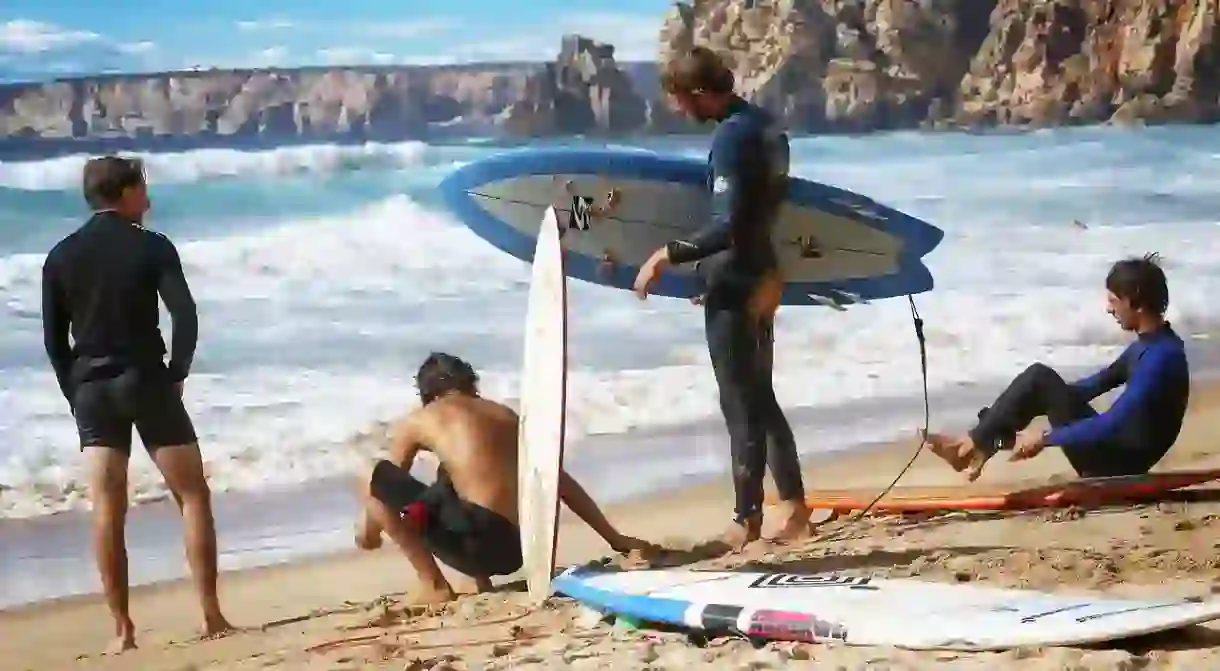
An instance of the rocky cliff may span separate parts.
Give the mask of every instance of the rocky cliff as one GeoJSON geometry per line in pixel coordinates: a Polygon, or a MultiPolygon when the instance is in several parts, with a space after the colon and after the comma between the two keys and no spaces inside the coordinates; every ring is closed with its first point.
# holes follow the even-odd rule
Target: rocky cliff
{"type": "MultiPolygon", "coordinates": [[[[1220,2],[1216,0],[695,0],[675,3],[660,25],[660,57],[697,44],[721,51],[733,65],[742,93],[779,113],[794,131],[833,132],[937,126],[1041,125],[1105,122],[1220,122],[1220,2]]],[[[554,62],[448,66],[182,72],[86,78],[0,86],[0,153],[78,150],[87,145],[180,147],[223,144],[382,140],[497,133],[525,136],[588,133],[617,134],[692,130],[658,100],[656,63],[617,63],[613,47],[577,36],[565,37],[554,62]]]]}
{"type": "Polygon", "coordinates": [[[500,113],[523,95],[527,79],[538,69],[537,63],[478,66],[418,68],[368,68],[178,72],[147,75],[119,75],[0,87],[0,136],[49,141],[174,138],[211,145],[225,139],[260,138],[282,141],[313,138],[389,140],[423,136],[432,125],[475,125],[500,113]]]}
{"type": "Polygon", "coordinates": [[[1220,120],[1220,26],[1217,0],[698,0],[676,3],[667,16],[661,32],[661,58],[691,45],[705,45],[728,56],[745,94],[781,114],[793,128],[817,131],[848,131],[928,125],[1036,125],[1112,121],[1209,122],[1220,120]]]}
{"type": "Polygon", "coordinates": [[[614,58],[614,47],[576,35],[564,37],[558,58],[528,79],[525,86],[525,95],[508,109],[504,121],[505,128],[514,134],[527,135],[578,134],[590,132],[613,133],[631,132],[644,127],[648,120],[648,104],[636,89],[627,73],[619,67],[614,58]]]}

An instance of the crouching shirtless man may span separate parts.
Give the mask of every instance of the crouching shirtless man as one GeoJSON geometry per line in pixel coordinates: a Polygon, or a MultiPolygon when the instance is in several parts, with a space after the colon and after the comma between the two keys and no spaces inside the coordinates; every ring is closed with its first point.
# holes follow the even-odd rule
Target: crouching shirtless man
{"type": "MultiPolygon", "coordinates": [[[[417,372],[416,383],[423,405],[395,426],[390,457],[375,464],[365,489],[365,511],[356,535],[356,546],[369,550],[379,548],[383,531],[400,547],[420,577],[420,590],[415,599],[416,603],[439,603],[455,599],[455,592],[438,567],[437,560],[474,579],[478,592],[491,590],[491,577],[514,574],[523,564],[518,524],[517,457],[518,416],[512,409],[478,395],[478,375],[467,362],[445,353],[432,353],[417,372]],[[439,461],[436,483],[424,485],[408,473],[419,450],[431,451],[439,461]]],[[[613,527],[578,482],[565,472],[560,473],[559,498],[618,553],[651,549],[651,544],[622,534],[613,527]]]]}

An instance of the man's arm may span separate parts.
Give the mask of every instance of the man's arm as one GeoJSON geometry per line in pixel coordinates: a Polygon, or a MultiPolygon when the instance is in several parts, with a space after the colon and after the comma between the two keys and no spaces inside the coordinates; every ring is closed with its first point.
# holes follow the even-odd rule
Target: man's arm
{"type": "Polygon", "coordinates": [[[672,241],[665,246],[669,263],[678,264],[698,261],[731,248],[739,228],[752,225],[751,214],[759,209],[765,182],[764,167],[760,160],[763,154],[762,139],[758,130],[748,125],[739,125],[730,121],[731,126],[718,133],[712,148],[710,160],[713,174],[713,222],[690,238],[672,241]]]}
{"type": "Polygon", "coordinates": [[[1123,392],[1108,410],[1092,417],[1052,430],[1044,441],[1046,445],[1063,447],[1080,444],[1095,444],[1113,436],[1128,419],[1155,396],[1165,376],[1172,373],[1173,351],[1165,348],[1153,348],[1145,351],[1136,364],[1123,392]]]}
{"type": "Polygon", "coordinates": [[[197,308],[184,274],[177,250],[167,238],[161,237],[164,242],[159,277],[158,290],[170,314],[172,322],[171,358],[168,367],[172,381],[179,382],[185,380],[190,371],[197,345],[199,327],[198,322],[197,308]]]}
{"type": "Polygon", "coordinates": [[[71,406],[74,401],[70,387],[70,374],[72,363],[72,353],[69,341],[70,317],[52,259],[48,257],[43,266],[42,273],[42,318],[45,348],[57,379],[61,391],[71,406]]]}
{"type": "Polygon", "coordinates": [[[1126,383],[1128,367],[1127,359],[1131,351],[1129,347],[1114,361],[1106,367],[1094,374],[1074,382],[1071,386],[1088,402],[1126,383]]]}
{"type": "MultiPolygon", "coordinates": [[[[406,471],[410,470],[418,453],[423,447],[421,432],[417,425],[417,410],[398,424],[392,432],[388,460],[406,471]]],[[[374,549],[380,545],[380,535],[383,530],[381,526],[365,508],[357,529],[357,545],[365,549],[374,549]]],[[[366,481],[365,488],[370,485],[366,481]]]]}
{"type": "Polygon", "coordinates": [[[561,470],[559,480],[559,498],[579,518],[587,524],[615,550],[623,549],[625,537],[610,523],[596,503],[578,482],[565,471],[561,470]]]}

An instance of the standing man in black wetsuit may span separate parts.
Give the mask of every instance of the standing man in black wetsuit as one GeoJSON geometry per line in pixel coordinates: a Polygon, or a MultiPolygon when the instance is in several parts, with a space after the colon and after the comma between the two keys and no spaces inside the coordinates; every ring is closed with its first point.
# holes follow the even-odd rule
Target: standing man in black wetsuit
{"type": "Polygon", "coordinates": [[[198,335],[196,308],[175,247],[166,236],[148,230],[141,224],[149,206],[143,167],[140,161],[110,156],[87,161],[83,173],[83,195],[94,213],[87,223],[53,247],[44,263],[42,313],[46,348],[59,384],[76,420],[82,453],[89,448],[95,551],[106,599],[115,623],[116,637],[109,652],[121,652],[135,647],[135,628],[129,613],[129,587],[125,537],[128,462],[131,450],[133,424],[179,506],[184,520],[186,553],[203,611],[205,635],[216,635],[231,628],[221,611],[217,594],[217,548],[209,490],[193,425],[182,401],[183,384],[190,370],[198,335]],[[167,367],[163,360],[167,352],[159,329],[159,294],[172,316],[172,357],[167,367]]]}
{"type": "Polygon", "coordinates": [[[788,137],[769,113],[734,94],[734,75],[713,51],[698,46],[667,64],[662,75],[662,87],[681,111],[699,122],[718,122],[709,155],[708,186],[716,220],[692,238],[672,241],[656,251],[640,270],[634,287],[642,300],[666,265],[694,262],[707,284],[704,302],[706,336],[730,438],[736,499],[735,518],[724,540],[737,549],[761,536],[764,472],[769,464],[786,515],[776,539],[795,539],[808,531],[809,517],[794,436],[775,395],[772,382],[773,321],[784,286],[771,236],[777,214],[786,194],[789,165],[788,137]]]}

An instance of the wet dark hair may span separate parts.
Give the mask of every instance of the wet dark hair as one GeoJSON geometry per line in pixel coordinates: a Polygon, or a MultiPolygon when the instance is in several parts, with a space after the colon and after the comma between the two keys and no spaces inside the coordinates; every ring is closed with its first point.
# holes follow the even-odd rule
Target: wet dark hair
{"type": "Polygon", "coordinates": [[[82,188],[84,198],[92,210],[100,210],[114,206],[121,199],[125,189],[145,185],[145,177],[143,161],[137,158],[126,158],[110,155],[87,160],[82,175],[82,188]]]}
{"type": "Polygon", "coordinates": [[[425,406],[439,397],[451,392],[456,392],[471,395],[477,395],[478,376],[471,365],[458,357],[440,352],[432,352],[419,368],[416,377],[416,385],[422,402],[425,406]]]}
{"type": "Polygon", "coordinates": [[[1140,257],[1132,257],[1115,262],[1106,277],[1106,288],[1117,297],[1128,301],[1133,308],[1163,316],[1167,310],[1169,302],[1167,279],[1160,265],[1160,256],[1154,252],[1140,257]]]}
{"type": "Polygon", "coordinates": [[[679,54],[665,63],[661,76],[661,84],[664,91],[672,95],[681,94],[690,94],[698,92],[716,94],[730,94],[734,92],[735,80],[734,75],[721,56],[709,48],[697,46],[679,54]]]}

